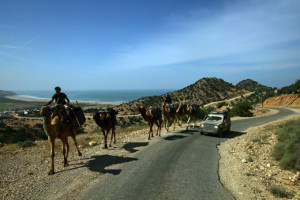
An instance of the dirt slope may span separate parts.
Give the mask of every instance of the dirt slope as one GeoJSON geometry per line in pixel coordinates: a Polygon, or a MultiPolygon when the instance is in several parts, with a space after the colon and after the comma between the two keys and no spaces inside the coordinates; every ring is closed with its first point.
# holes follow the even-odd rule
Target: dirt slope
{"type": "Polygon", "coordinates": [[[300,94],[285,94],[287,95],[283,95],[275,97],[274,97],[267,99],[263,102],[263,106],[266,107],[287,107],[296,108],[300,108],[300,94]]]}

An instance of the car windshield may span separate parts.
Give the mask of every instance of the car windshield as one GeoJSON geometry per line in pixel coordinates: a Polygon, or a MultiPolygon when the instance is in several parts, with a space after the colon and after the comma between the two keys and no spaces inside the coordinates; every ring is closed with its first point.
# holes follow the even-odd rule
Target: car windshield
{"type": "Polygon", "coordinates": [[[206,120],[207,121],[217,121],[222,120],[222,117],[216,116],[208,116],[206,120]]]}

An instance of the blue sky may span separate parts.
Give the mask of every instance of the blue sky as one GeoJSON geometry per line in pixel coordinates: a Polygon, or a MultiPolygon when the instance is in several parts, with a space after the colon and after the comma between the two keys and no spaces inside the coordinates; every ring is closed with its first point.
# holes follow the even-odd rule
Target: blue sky
{"type": "Polygon", "coordinates": [[[180,89],[204,77],[218,77],[235,84],[244,79],[250,78],[268,86],[279,87],[288,85],[300,78],[300,0],[265,0],[244,1],[226,0],[206,1],[194,0],[106,0],[64,1],[28,0],[24,1],[14,0],[0,0],[0,89],[13,90],[47,90],[57,85],[67,89],[180,89]]]}

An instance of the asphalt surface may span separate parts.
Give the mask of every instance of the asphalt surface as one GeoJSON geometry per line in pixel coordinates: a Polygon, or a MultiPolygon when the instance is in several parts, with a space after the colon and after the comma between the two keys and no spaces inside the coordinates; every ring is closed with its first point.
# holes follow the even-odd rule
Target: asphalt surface
{"type": "MultiPolygon", "coordinates": [[[[114,160],[111,166],[106,166],[107,172],[101,179],[84,190],[82,192],[78,199],[124,199],[133,200],[137,199],[141,200],[162,199],[179,199],[190,200],[195,199],[208,200],[219,200],[235,199],[232,195],[222,184],[219,180],[218,171],[218,162],[220,157],[217,149],[217,145],[228,138],[236,137],[242,135],[244,130],[250,127],[259,125],[286,117],[296,113],[286,109],[279,109],[278,113],[270,116],[232,121],[231,132],[223,138],[210,135],[200,135],[199,130],[195,129],[188,131],[180,131],[169,136],[163,137],[158,141],[146,148],[132,155],[132,157],[123,157],[118,160],[114,160]]],[[[147,146],[148,142],[142,143],[135,143],[133,142],[126,145],[127,150],[133,152],[140,146],[147,146]]],[[[97,164],[102,165],[95,160],[93,170],[97,169],[97,164]]]]}

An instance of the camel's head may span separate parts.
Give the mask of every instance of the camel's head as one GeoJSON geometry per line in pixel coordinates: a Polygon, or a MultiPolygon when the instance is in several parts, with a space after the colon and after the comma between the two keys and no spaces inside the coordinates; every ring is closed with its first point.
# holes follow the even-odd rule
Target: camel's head
{"type": "Polygon", "coordinates": [[[96,124],[101,127],[101,121],[100,114],[101,113],[97,112],[93,115],[93,118],[96,124]]]}
{"type": "Polygon", "coordinates": [[[145,107],[141,105],[142,106],[139,106],[137,110],[141,113],[145,112],[146,110],[146,108],[145,107]]]}
{"type": "Polygon", "coordinates": [[[51,111],[49,107],[47,106],[42,106],[40,110],[40,114],[44,117],[46,117],[51,115],[51,111]]]}

